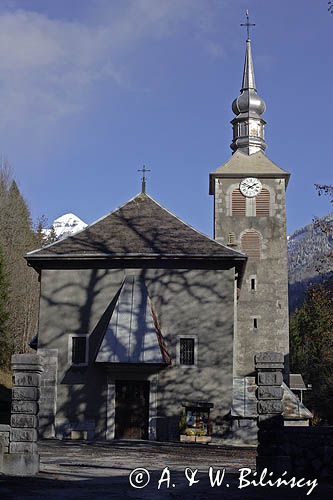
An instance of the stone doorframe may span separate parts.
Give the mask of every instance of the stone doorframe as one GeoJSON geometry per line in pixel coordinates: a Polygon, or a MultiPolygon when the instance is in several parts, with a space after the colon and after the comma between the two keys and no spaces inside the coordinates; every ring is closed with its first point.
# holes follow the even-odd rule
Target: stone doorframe
{"type": "MultiPolygon", "coordinates": [[[[114,375],[107,375],[107,400],[106,423],[106,440],[113,440],[115,437],[115,408],[116,386],[116,379],[114,375]]],[[[158,375],[154,373],[145,379],[150,382],[149,393],[149,407],[148,430],[148,440],[156,440],[157,438],[156,424],[157,418],[157,397],[158,375]]]]}

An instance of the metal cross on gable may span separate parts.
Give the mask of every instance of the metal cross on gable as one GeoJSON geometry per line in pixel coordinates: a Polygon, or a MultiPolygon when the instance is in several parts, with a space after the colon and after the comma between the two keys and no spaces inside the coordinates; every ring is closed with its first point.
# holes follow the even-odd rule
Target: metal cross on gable
{"type": "Polygon", "coordinates": [[[242,23],[239,25],[244,26],[248,27],[247,28],[247,39],[250,40],[250,27],[255,26],[255,24],[249,22],[249,12],[250,11],[246,10],[246,23],[242,23]]]}
{"type": "Polygon", "coordinates": [[[146,172],[151,172],[151,170],[146,168],[146,167],[147,166],[143,165],[142,169],[138,169],[138,172],[142,172],[142,193],[145,193],[146,191],[146,172]]]}

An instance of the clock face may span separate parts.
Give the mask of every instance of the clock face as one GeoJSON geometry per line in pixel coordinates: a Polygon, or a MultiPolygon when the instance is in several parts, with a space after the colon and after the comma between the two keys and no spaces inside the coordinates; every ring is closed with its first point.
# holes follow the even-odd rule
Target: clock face
{"type": "Polygon", "coordinates": [[[259,179],[250,177],[242,180],[239,187],[242,194],[247,197],[253,197],[257,196],[260,192],[262,188],[262,185],[259,179]]]}

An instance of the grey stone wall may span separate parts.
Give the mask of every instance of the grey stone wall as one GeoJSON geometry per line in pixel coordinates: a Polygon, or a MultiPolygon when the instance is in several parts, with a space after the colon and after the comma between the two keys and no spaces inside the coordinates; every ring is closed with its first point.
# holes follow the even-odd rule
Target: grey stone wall
{"type": "MultiPolygon", "coordinates": [[[[91,421],[95,422],[94,438],[105,439],[106,433],[108,390],[107,375],[111,380],[138,379],[154,380],[156,387],[156,407],[155,418],[164,417],[170,420],[170,429],[175,429],[182,409],[181,403],[185,400],[207,400],[214,403],[213,420],[223,418],[230,410],[232,398],[232,361],[234,317],[234,269],[145,269],[141,270],[125,269],[42,270],[39,333],[39,353],[58,352],[57,380],[56,393],[54,389],[55,372],[48,378],[49,367],[42,379],[41,417],[44,421],[44,394],[56,396],[56,409],[55,424],[57,437],[71,434],[68,429],[84,428],[84,422],[89,422],[89,431],[91,436],[91,421]],[[167,348],[172,358],[172,366],[158,372],[157,376],[141,367],[132,370],[109,367],[108,372],[93,362],[100,343],[96,326],[119,289],[126,272],[140,272],[147,284],[149,294],[158,317],[167,348]],[[69,334],[86,334],[89,338],[89,363],[87,367],[72,367],[69,361],[69,334]],[[196,336],[198,344],[198,365],[194,367],[180,366],[177,357],[178,337],[183,335],[196,336]],[[43,385],[48,380],[50,385],[43,385]]],[[[48,411],[53,408],[50,398],[48,411]]]]}
{"type": "Polygon", "coordinates": [[[255,229],[262,235],[261,258],[260,262],[249,258],[238,303],[237,322],[237,329],[235,337],[235,358],[234,373],[235,377],[253,376],[254,353],[269,350],[283,353],[285,357],[285,372],[288,372],[289,335],[288,312],[288,274],[285,201],[285,183],[284,179],[265,178],[261,180],[263,185],[273,193],[272,200],[272,216],[259,217],[253,216],[230,216],[230,194],[233,188],[238,187],[240,179],[235,174],[235,178],[215,178],[214,231],[215,239],[227,245],[229,232],[235,234],[236,244],[233,248],[241,251],[240,241],[241,235],[246,229],[255,229]],[[251,290],[251,279],[255,275],[257,280],[257,290],[251,290]],[[258,329],[253,329],[253,317],[258,317],[258,329]]]}
{"type": "MultiPolygon", "coordinates": [[[[158,374],[158,416],[170,417],[169,429],[176,429],[174,421],[178,422],[181,401],[197,401],[204,400],[215,403],[211,413],[216,438],[219,433],[216,425],[231,409],[232,393],[233,320],[234,269],[229,270],[203,271],[198,270],[169,272],[161,271],[150,273],[149,287],[153,303],[156,308],[167,347],[172,359],[172,366],[158,374]],[[198,354],[197,366],[180,366],[177,352],[179,337],[184,335],[192,335],[196,337],[198,354]]],[[[179,432],[175,433],[170,432],[176,440],[179,432]]]]}
{"type": "Polygon", "coordinates": [[[41,375],[40,395],[39,404],[39,411],[38,428],[40,437],[47,438],[56,438],[55,425],[56,406],[57,386],[58,349],[46,349],[40,348],[38,350],[38,354],[41,358],[44,370],[41,375]]]}

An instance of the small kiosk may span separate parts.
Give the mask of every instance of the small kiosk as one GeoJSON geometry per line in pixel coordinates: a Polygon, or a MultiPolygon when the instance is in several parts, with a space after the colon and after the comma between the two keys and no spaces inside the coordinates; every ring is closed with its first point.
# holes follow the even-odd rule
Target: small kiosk
{"type": "Polygon", "coordinates": [[[182,402],[183,412],[180,421],[180,441],[191,443],[195,442],[202,443],[208,443],[211,441],[212,425],[210,418],[210,409],[214,407],[215,404],[204,401],[199,401],[195,402],[182,402]]]}

